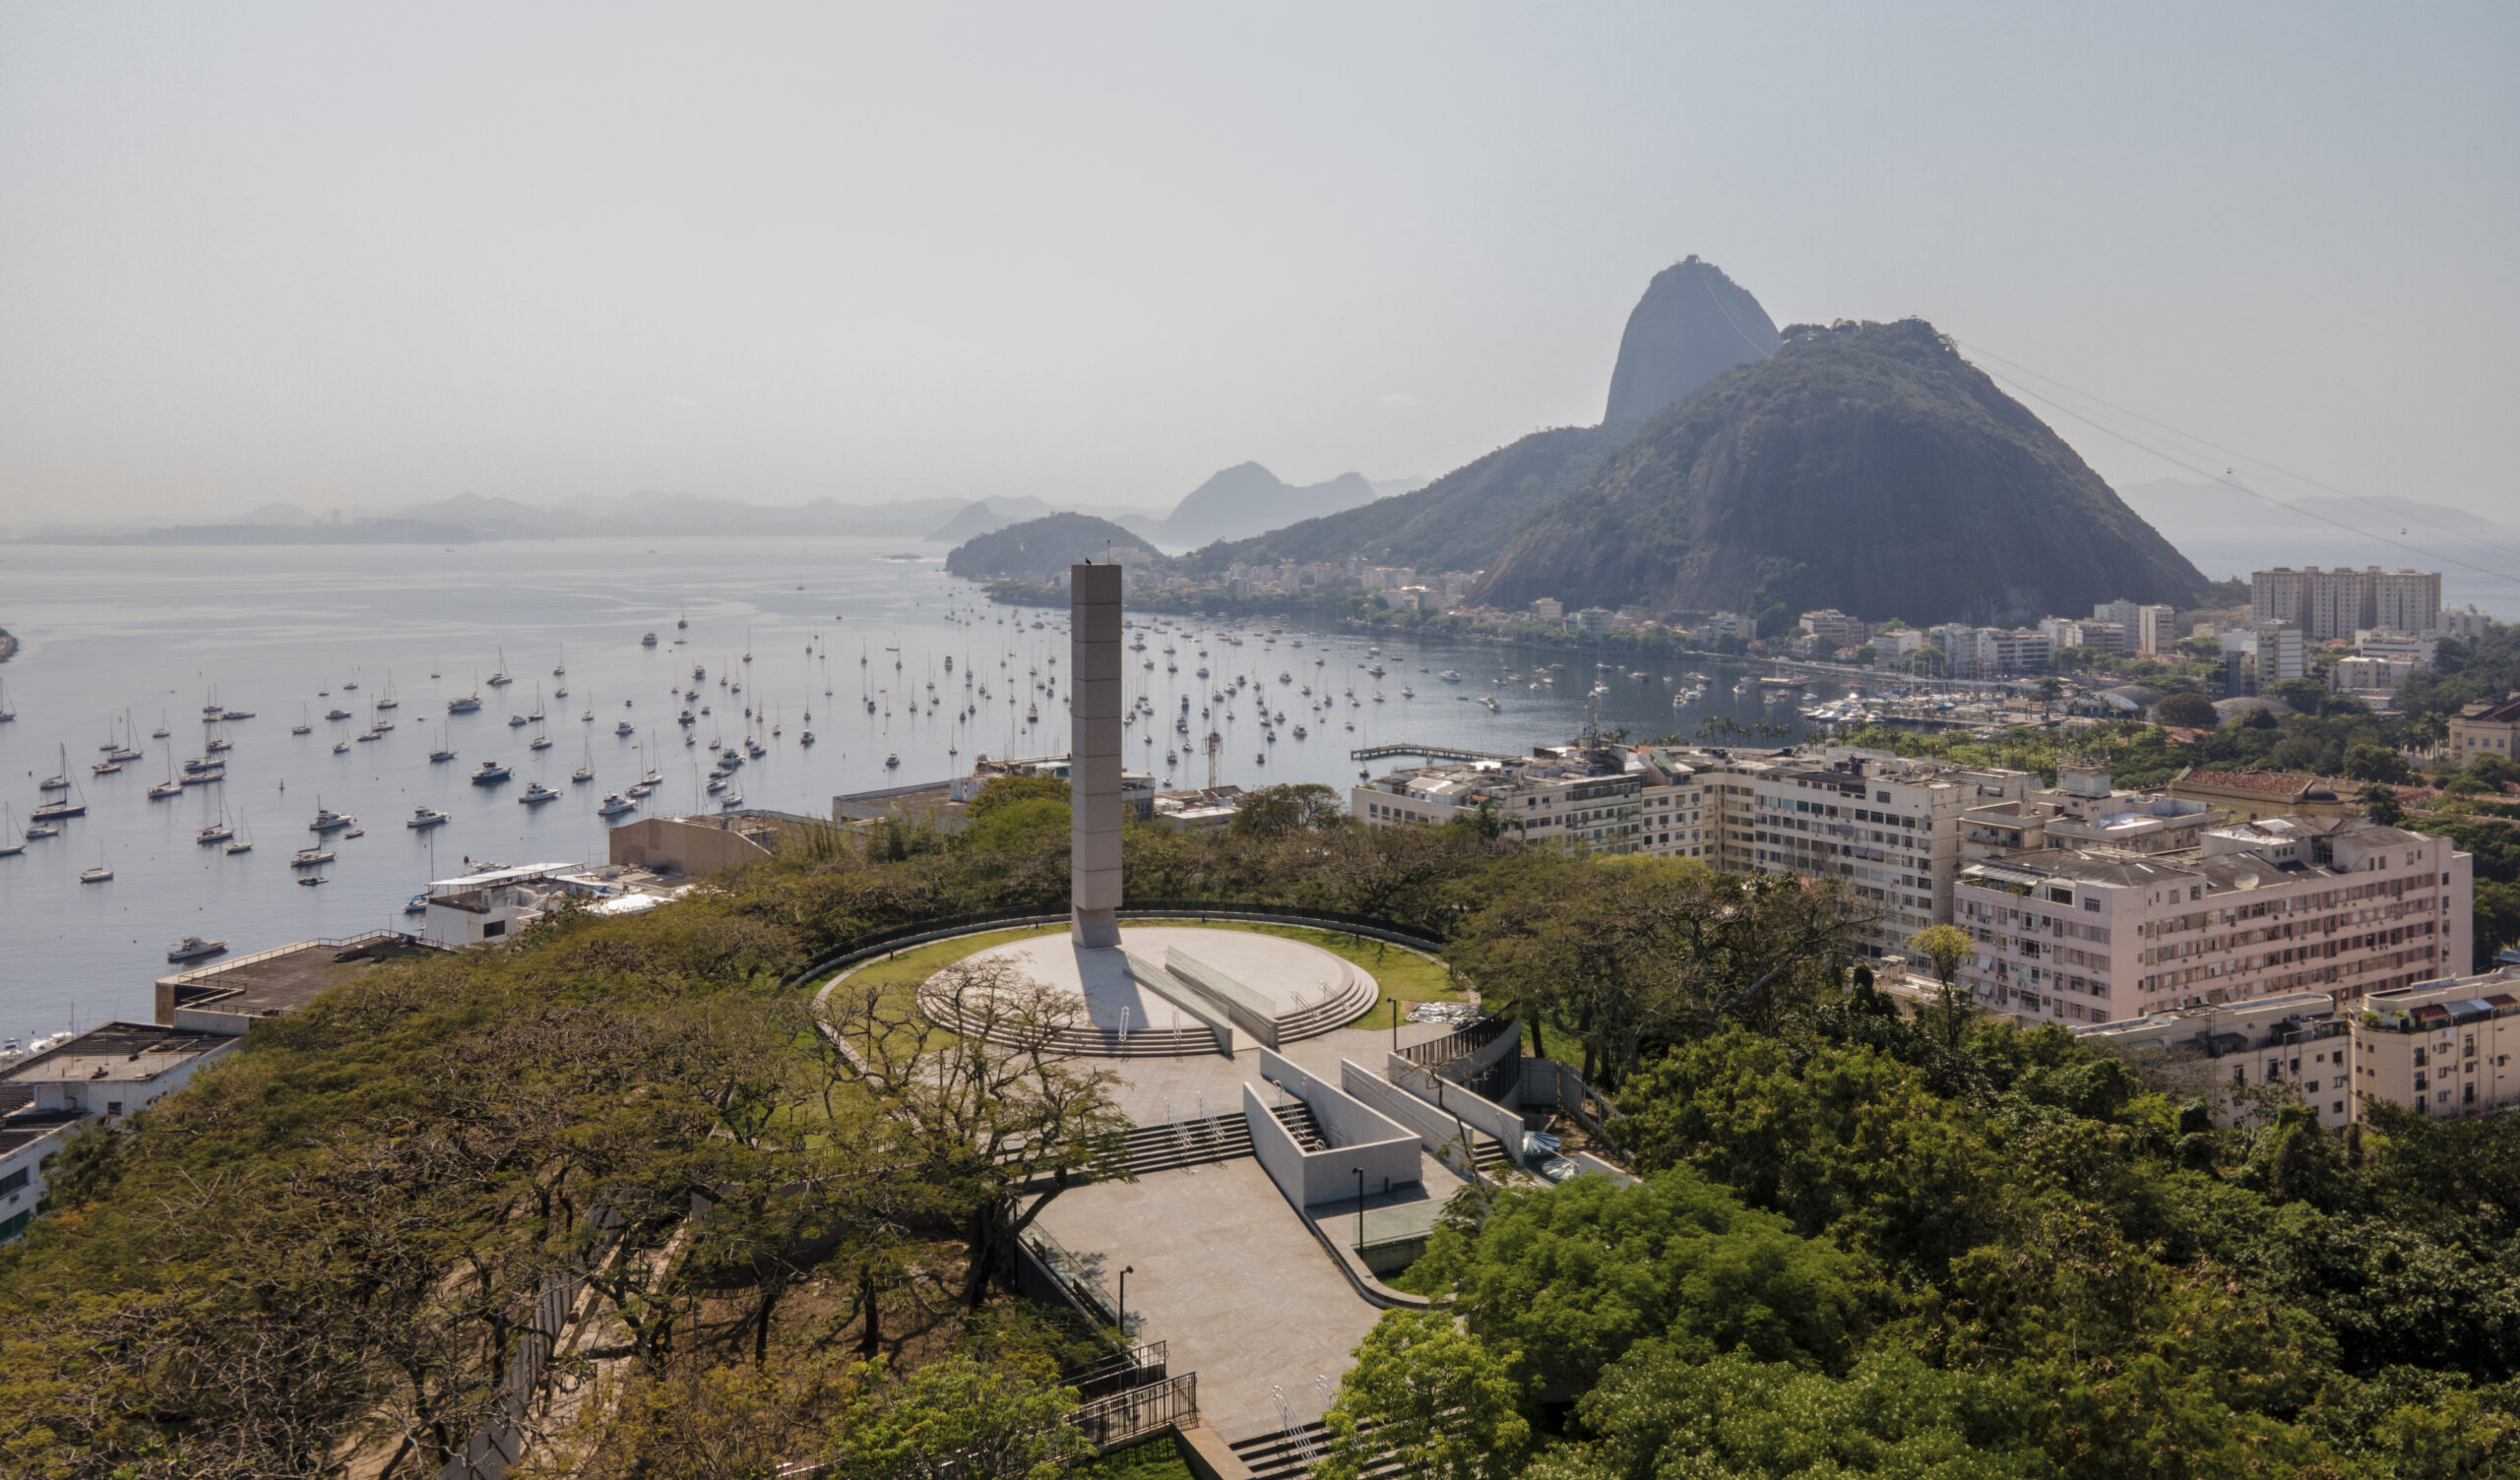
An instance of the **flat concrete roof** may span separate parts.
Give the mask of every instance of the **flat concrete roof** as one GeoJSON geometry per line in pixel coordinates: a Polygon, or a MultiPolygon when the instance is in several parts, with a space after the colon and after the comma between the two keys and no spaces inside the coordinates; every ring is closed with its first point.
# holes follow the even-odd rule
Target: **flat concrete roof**
{"type": "Polygon", "coordinates": [[[194,1032],[158,1024],[109,1022],[83,1033],[66,1044],[31,1058],[12,1068],[5,1078],[21,1082],[98,1079],[127,1082],[151,1079],[201,1055],[235,1044],[234,1036],[194,1032]]]}
{"type": "MultiPolygon", "coordinates": [[[[296,1011],[320,994],[342,984],[376,964],[372,954],[361,948],[358,959],[337,960],[346,952],[341,946],[305,942],[230,962],[220,963],[172,976],[173,1009],[198,1009],[254,1018],[296,1011]]],[[[411,948],[387,947],[390,955],[411,948]]]]}

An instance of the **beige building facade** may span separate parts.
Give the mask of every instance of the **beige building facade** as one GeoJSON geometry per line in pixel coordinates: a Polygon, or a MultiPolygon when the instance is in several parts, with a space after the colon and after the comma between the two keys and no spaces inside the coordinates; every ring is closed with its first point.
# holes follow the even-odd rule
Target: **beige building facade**
{"type": "Polygon", "coordinates": [[[2363,822],[2286,818],[2212,830],[2192,852],[2147,856],[2108,849],[2051,849],[1970,863],[1958,883],[1952,920],[1979,943],[1959,977],[1983,1007],[2024,1019],[2086,1023],[2308,992],[2322,993],[2341,1005],[2452,974],[2468,963],[2472,929],[2472,859],[2444,839],[2363,822]]]}

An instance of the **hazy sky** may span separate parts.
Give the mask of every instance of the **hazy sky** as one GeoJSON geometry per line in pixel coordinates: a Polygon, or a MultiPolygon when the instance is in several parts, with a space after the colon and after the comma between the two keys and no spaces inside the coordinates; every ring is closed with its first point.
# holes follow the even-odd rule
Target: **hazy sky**
{"type": "MultiPolygon", "coordinates": [[[[474,492],[536,499],[660,487],[770,502],[1027,493],[1064,502],[1166,505],[1216,467],[1254,457],[1290,479],[1439,472],[1541,425],[1598,420],[1622,321],[1652,273],[1693,251],[1720,265],[1785,322],[1909,315],[2123,407],[2359,493],[2405,493],[2520,521],[2520,6],[1340,5],[1336,6],[219,4],[0,6],[0,521],[226,512],[275,498],[327,508],[474,492]]],[[[2083,426],[2049,417],[2113,482],[2183,473],[2083,426]]]]}

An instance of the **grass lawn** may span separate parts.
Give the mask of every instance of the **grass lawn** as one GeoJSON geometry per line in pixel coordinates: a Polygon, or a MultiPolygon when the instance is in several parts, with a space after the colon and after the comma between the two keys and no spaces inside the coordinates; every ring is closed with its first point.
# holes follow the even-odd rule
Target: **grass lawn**
{"type": "MultiPolygon", "coordinates": [[[[1414,950],[1369,938],[1330,930],[1212,919],[1206,928],[1246,930],[1275,935],[1312,945],[1337,955],[1371,973],[1381,988],[1377,1002],[1347,1026],[1369,1027],[1388,1023],[1392,1002],[1408,1005],[1427,1001],[1457,1001],[1462,996],[1445,964],[1414,950]]],[[[936,971],[965,956],[1013,941],[1066,931],[1064,923],[980,933],[907,949],[892,958],[867,961],[850,974],[851,983],[872,982],[895,988],[906,996],[936,971]]],[[[1192,923],[1159,919],[1148,923],[1167,926],[1192,923]]]]}

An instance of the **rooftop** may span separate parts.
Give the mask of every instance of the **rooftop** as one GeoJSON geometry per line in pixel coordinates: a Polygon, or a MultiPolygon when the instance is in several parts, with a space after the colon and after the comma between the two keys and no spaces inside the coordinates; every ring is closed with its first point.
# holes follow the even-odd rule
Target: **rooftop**
{"type": "Polygon", "coordinates": [[[2214,789],[2300,800],[2334,800],[2337,794],[2332,781],[2306,773],[2280,771],[2243,771],[2192,769],[2173,781],[2172,785],[2214,789]]]}
{"type": "Polygon", "coordinates": [[[84,1032],[67,1043],[21,1062],[4,1076],[11,1082],[100,1079],[127,1081],[151,1079],[197,1057],[234,1044],[234,1035],[200,1032],[157,1024],[114,1021],[84,1032]]]}
{"type": "Polygon", "coordinates": [[[160,1017],[175,1011],[199,1010],[250,1018],[274,1016],[302,1008],[313,998],[371,968],[379,961],[422,950],[410,936],[398,932],[380,932],[376,936],[348,941],[306,941],[160,978],[160,1017]]]}

